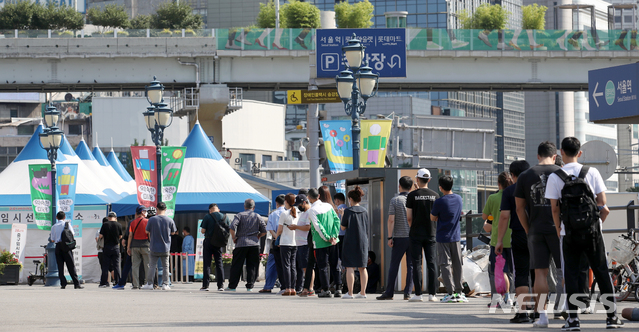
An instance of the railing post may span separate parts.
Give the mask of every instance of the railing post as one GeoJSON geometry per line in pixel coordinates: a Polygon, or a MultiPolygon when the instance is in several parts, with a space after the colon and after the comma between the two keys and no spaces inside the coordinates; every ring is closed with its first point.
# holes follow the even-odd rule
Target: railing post
{"type": "Polygon", "coordinates": [[[150,36],[150,29],[146,29],[146,37],[149,38],[150,36]]]}
{"type": "Polygon", "coordinates": [[[472,218],[470,215],[472,214],[472,210],[469,210],[465,216],[466,220],[466,246],[467,250],[472,250],[473,247],[472,242],[472,236],[470,236],[472,233],[472,218]]]}
{"type": "Polygon", "coordinates": [[[181,31],[182,37],[185,37],[185,29],[182,29],[181,31]]]}
{"type": "Polygon", "coordinates": [[[50,40],[51,36],[51,29],[48,29],[48,37],[50,40]]]}
{"type": "Polygon", "coordinates": [[[16,29],[14,30],[15,36],[15,38],[18,38],[18,29],[16,29]]]}
{"type": "Polygon", "coordinates": [[[634,200],[631,200],[627,205],[626,209],[627,215],[627,228],[629,233],[631,229],[632,229],[636,228],[635,215],[635,211],[636,210],[628,208],[633,205],[634,205],[634,200]]]}

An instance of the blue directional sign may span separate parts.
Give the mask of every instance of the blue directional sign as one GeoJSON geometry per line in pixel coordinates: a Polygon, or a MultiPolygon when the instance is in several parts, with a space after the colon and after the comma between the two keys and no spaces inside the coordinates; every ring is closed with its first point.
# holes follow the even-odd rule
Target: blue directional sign
{"type": "Polygon", "coordinates": [[[335,77],[340,71],[345,70],[344,64],[346,61],[342,51],[342,47],[348,44],[354,33],[366,48],[365,50],[366,56],[369,66],[373,68],[373,72],[378,74],[382,77],[406,77],[406,36],[405,29],[317,29],[316,36],[317,77],[335,77]]]}
{"type": "Polygon", "coordinates": [[[639,63],[631,64],[589,71],[588,75],[589,99],[589,107],[590,121],[602,123],[634,123],[639,115],[639,99],[638,99],[639,87],[639,63]]]}

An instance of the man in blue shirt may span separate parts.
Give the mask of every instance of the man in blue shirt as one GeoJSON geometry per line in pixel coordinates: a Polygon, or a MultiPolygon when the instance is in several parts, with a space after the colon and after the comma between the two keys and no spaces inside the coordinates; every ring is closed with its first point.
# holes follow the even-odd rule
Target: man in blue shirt
{"type": "Polygon", "coordinates": [[[140,288],[144,290],[153,290],[153,282],[159,259],[162,266],[162,272],[167,271],[167,277],[162,279],[163,281],[162,290],[169,290],[170,277],[168,276],[169,266],[169,253],[171,241],[171,235],[177,234],[177,229],[173,220],[166,215],[166,204],[162,202],[157,204],[157,215],[149,219],[146,227],[146,231],[149,236],[150,242],[150,259],[149,268],[147,272],[147,284],[140,288]]]}
{"type": "MultiPolygon", "coordinates": [[[[274,287],[276,279],[282,274],[281,259],[279,248],[273,244],[277,237],[276,235],[279,224],[279,218],[282,212],[285,211],[284,202],[285,195],[281,194],[276,197],[275,201],[276,209],[269,215],[266,229],[271,235],[273,239],[270,246],[270,250],[265,271],[265,284],[263,289],[258,292],[261,293],[271,293],[274,287]]],[[[283,293],[284,289],[281,289],[280,293],[283,293]]]]}
{"type": "Polygon", "coordinates": [[[194,271],[195,259],[194,252],[195,246],[194,239],[190,232],[190,227],[185,226],[183,230],[184,239],[182,245],[182,253],[189,255],[185,258],[183,258],[183,275],[188,276],[187,280],[192,282],[194,278],[194,271]],[[189,264],[186,264],[187,259],[189,264]],[[187,266],[188,265],[188,272],[187,270],[187,266]]]}
{"type": "Polygon", "coordinates": [[[460,221],[462,210],[462,200],[460,196],[452,192],[453,180],[451,176],[446,175],[439,178],[439,190],[444,194],[435,201],[432,208],[430,217],[432,221],[436,222],[436,237],[438,257],[437,261],[442,275],[442,279],[448,294],[440,302],[468,302],[463,292],[462,279],[462,259],[460,241],[460,221]]]}
{"type": "MultiPolygon", "coordinates": [[[[57,264],[59,277],[61,285],[61,289],[65,289],[67,282],[64,272],[64,267],[65,263],[74,284],[74,289],[83,289],[84,287],[79,284],[74,263],[73,252],[72,250],[67,250],[67,248],[61,241],[61,236],[66,224],[65,220],[66,216],[64,212],[59,211],[56,216],[57,221],[51,228],[50,241],[55,244],[55,256],[57,264]]],[[[75,236],[73,228],[70,224],[68,227],[70,230],[75,236]]]]}

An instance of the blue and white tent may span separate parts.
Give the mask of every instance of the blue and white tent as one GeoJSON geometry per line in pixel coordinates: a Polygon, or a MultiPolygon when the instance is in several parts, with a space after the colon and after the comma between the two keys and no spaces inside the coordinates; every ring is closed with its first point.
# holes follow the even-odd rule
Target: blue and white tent
{"type": "Polygon", "coordinates": [[[75,154],[79,157],[81,163],[85,165],[98,177],[99,177],[109,191],[108,192],[112,198],[108,201],[110,203],[135,193],[135,186],[132,187],[126,184],[114,170],[108,166],[101,166],[95,158],[84,140],[81,140],[75,150],[75,154]]]}
{"type": "MultiPolygon", "coordinates": [[[[209,139],[198,122],[195,125],[183,144],[187,148],[176,201],[176,212],[206,212],[210,203],[216,203],[222,212],[236,213],[244,210],[243,204],[246,199],[250,198],[254,200],[256,204],[255,211],[261,215],[267,215],[269,211],[269,199],[265,197],[243,180],[237,173],[221,156],[209,139]]],[[[112,204],[112,210],[119,215],[129,215],[134,214],[138,196],[132,195],[112,204]]]]}
{"type": "Polygon", "coordinates": [[[104,155],[97,145],[92,149],[92,154],[105,173],[116,183],[126,190],[126,193],[130,195],[136,195],[136,187],[135,183],[131,178],[131,181],[126,181],[115,169],[110,163],[104,155]]]}
{"type": "Polygon", "coordinates": [[[135,182],[126,169],[121,163],[120,161],[115,154],[112,148],[107,157],[107,160],[111,166],[125,182],[129,182],[133,181],[133,185],[135,186],[135,182]]]}

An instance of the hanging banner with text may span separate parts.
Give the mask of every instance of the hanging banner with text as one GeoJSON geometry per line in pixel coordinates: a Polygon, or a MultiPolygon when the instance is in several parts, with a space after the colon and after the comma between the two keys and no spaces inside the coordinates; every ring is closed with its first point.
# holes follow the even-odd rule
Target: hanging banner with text
{"type": "Polygon", "coordinates": [[[203,245],[204,235],[201,231],[201,227],[202,219],[198,219],[198,225],[196,243],[196,250],[194,274],[194,279],[201,279],[203,276],[203,245]]]}
{"type": "Polygon", "coordinates": [[[183,163],[186,150],[186,147],[173,147],[163,146],[161,149],[162,153],[162,157],[161,161],[162,165],[162,181],[161,185],[162,191],[162,201],[166,204],[167,208],[166,215],[170,218],[174,218],[176,200],[178,187],[181,176],[183,163]]]}
{"type": "Polygon", "coordinates": [[[42,230],[50,230],[52,223],[52,183],[51,164],[37,164],[35,165],[29,165],[29,174],[31,198],[32,206],[37,227],[42,230]]]}
{"type": "Polygon", "coordinates": [[[73,220],[73,216],[75,201],[78,164],[65,164],[58,166],[58,170],[56,174],[57,179],[56,192],[56,198],[57,202],[56,207],[56,211],[63,211],[66,215],[66,220],[73,220]]]}
{"type": "Polygon", "coordinates": [[[138,203],[147,207],[155,207],[157,204],[157,190],[158,186],[157,182],[156,153],[156,148],[148,146],[131,146],[131,153],[132,155],[137,192],[138,203]]]}
{"type": "Polygon", "coordinates": [[[360,168],[383,168],[385,164],[386,150],[387,145],[391,130],[392,120],[362,120],[361,123],[360,168]]]}
{"type": "MultiPolygon", "coordinates": [[[[329,121],[320,121],[320,127],[329,166],[331,173],[339,173],[353,170],[353,152],[352,131],[352,120],[331,120],[329,121]]],[[[339,181],[334,185],[337,192],[345,193],[345,181],[339,181]]]]}
{"type": "MultiPolygon", "coordinates": [[[[82,226],[83,220],[73,220],[71,223],[74,233],[74,237],[76,241],[76,247],[73,251],[73,258],[76,271],[78,279],[81,280],[82,278],[82,252],[83,254],[82,245],[82,226]]],[[[64,264],[64,270],[65,276],[68,282],[72,282],[72,280],[68,270],[66,264],[64,264]]]]}
{"type": "Polygon", "coordinates": [[[20,262],[24,264],[24,254],[26,246],[27,224],[13,224],[11,228],[11,235],[9,251],[15,254],[15,256],[20,262]]]}

